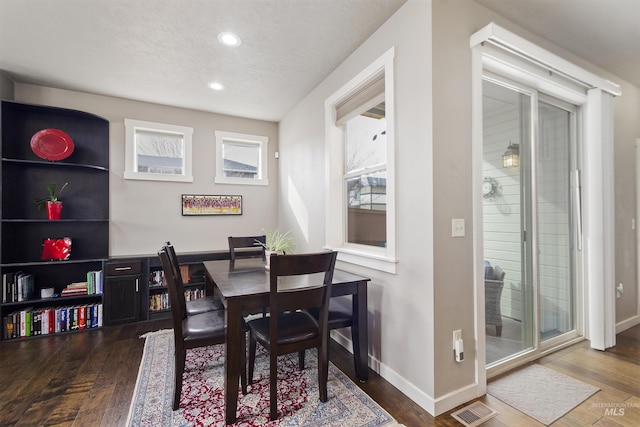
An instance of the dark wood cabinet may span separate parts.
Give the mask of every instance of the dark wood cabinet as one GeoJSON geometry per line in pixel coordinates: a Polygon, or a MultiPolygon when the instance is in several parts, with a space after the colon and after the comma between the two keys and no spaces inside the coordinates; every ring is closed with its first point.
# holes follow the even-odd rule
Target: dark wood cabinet
{"type": "Polygon", "coordinates": [[[143,269],[143,260],[131,260],[129,261],[115,261],[106,263],[106,269],[104,289],[104,308],[105,325],[114,325],[126,323],[136,322],[140,320],[141,307],[141,289],[143,285],[141,273],[143,269]]]}
{"type": "MultiPolygon", "coordinates": [[[[44,324],[55,320],[60,308],[74,309],[64,314],[76,322],[75,316],[95,316],[95,320],[102,319],[103,298],[99,288],[93,293],[51,298],[42,293],[42,289],[60,296],[69,284],[87,281],[90,272],[103,270],[109,251],[109,122],[105,119],[86,112],[46,106],[32,105],[9,101],[0,101],[1,196],[0,221],[0,274],[3,280],[0,313],[2,321],[2,339],[16,338],[8,334],[9,322],[26,312],[37,321],[38,334],[61,332],[54,329],[44,332],[44,324]],[[31,148],[31,140],[34,134],[45,129],[58,129],[69,135],[75,148],[69,157],[56,161],[52,161],[38,157],[31,148]],[[64,204],[61,220],[48,220],[45,211],[38,211],[33,200],[46,197],[48,183],[56,183],[59,189],[65,182],[69,184],[60,198],[64,204]],[[71,252],[68,259],[54,261],[42,258],[43,239],[59,239],[64,237],[71,238],[71,252]],[[16,291],[7,280],[13,280],[17,275],[30,276],[33,288],[31,294],[16,298],[16,291]]],[[[100,326],[93,322],[81,325],[69,324],[63,331],[100,326]]]]}

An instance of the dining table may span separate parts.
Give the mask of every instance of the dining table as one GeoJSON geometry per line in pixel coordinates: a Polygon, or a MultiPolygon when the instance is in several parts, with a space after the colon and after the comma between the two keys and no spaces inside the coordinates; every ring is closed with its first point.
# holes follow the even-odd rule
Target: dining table
{"type": "MultiPolygon", "coordinates": [[[[222,300],[226,313],[225,378],[224,384],[225,406],[225,420],[227,425],[236,423],[239,381],[241,369],[246,369],[241,363],[242,340],[246,340],[242,327],[243,318],[248,313],[262,312],[269,307],[270,274],[261,258],[238,258],[233,262],[226,260],[203,261],[207,276],[213,283],[222,300]]],[[[368,332],[367,285],[371,279],[338,269],[334,269],[331,291],[331,297],[351,296],[353,323],[351,330],[356,377],[363,382],[368,379],[368,332]]],[[[311,285],[308,277],[280,278],[279,290],[292,290],[311,285]]]]}

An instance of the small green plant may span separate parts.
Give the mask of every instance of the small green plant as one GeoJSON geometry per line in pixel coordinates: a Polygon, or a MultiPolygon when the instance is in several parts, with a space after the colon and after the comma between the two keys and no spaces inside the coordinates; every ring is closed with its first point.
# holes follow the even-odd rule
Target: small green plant
{"type": "Polygon", "coordinates": [[[283,233],[276,229],[272,230],[264,230],[266,238],[266,245],[261,242],[256,242],[265,247],[265,250],[269,251],[287,253],[292,254],[295,244],[295,242],[292,236],[290,236],[290,231],[283,233]]]}
{"type": "Polygon", "coordinates": [[[59,191],[56,194],[56,189],[57,185],[54,183],[49,183],[47,186],[49,196],[45,198],[35,199],[34,201],[36,204],[39,211],[43,210],[47,202],[57,202],[60,195],[64,190],[67,187],[68,183],[63,184],[59,191]]]}

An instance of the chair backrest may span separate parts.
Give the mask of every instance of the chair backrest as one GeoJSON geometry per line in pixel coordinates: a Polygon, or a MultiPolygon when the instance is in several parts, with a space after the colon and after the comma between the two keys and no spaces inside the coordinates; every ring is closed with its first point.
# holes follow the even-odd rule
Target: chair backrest
{"type": "Polygon", "coordinates": [[[168,246],[164,246],[158,253],[163,269],[169,295],[169,300],[171,308],[175,339],[182,338],[182,321],[187,318],[186,303],[184,292],[184,286],[181,280],[177,280],[170,258],[168,246]]]}
{"type": "Polygon", "coordinates": [[[181,283],[184,283],[181,276],[180,267],[177,255],[174,247],[168,240],[163,247],[167,252],[173,271],[175,278],[179,278],[181,283]]]}
{"type": "Polygon", "coordinates": [[[266,244],[266,235],[261,235],[257,236],[248,236],[238,237],[228,236],[228,242],[231,262],[235,261],[237,255],[239,256],[261,256],[263,260],[266,260],[264,246],[259,243],[266,244]],[[241,251],[242,255],[240,255],[240,251],[236,252],[237,248],[249,248],[254,249],[249,251],[241,251]]]}
{"type": "Polygon", "coordinates": [[[167,251],[171,264],[173,268],[175,277],[176,277],[176,281],[180,283],[184,287],[184,282],[185,284],[184,278],[182,275],[182,270],[174,247],[171,243],[167,241],[164,247],[167,251]]]}
{"type": "Polygon", "coordinates": [[[315,307],[319,307],[320,311],[319,323],[321,327],[321,332],[326,331],[327,327],[329,302],[331,295],[331,286],[337,253],[336,251],[309,254],[271,255],[269,304],[271,337],[277,337],[277,313],[315,307]],[[301,276],[304,275],[305,287],[287,290],[285,285],[283,289],[279,289],[280,280],[287,276],[301,276]]]}

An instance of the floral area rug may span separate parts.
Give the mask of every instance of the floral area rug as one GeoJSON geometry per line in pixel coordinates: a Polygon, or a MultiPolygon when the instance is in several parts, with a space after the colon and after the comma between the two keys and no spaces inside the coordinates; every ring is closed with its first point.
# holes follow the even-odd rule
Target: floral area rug
{"type": "MultiPolygon", "coordinates": [[[[361,427],[398,426],[393,418],[337,368],[330,363],[328,385],[329,400],[325,403],[318,401],[317,360],[316,351],[307,351],[305,371],[297,371],[297,354],[278,357],[278,405],[279,419],[273,422],[269,420],[269,355],[258,347],[254,376],[254,384],[250,385],[248,395],[239,394],[237,426],[247,427],[262,426],[312,426],[361,427]]],[[[224,426],[224,345],[220,345],[188,350],[179,411],[172,411],[173,385],[173,332],[169,330],[150,333],[142,337],[147,338],[126,426],[224,426]]]]}

